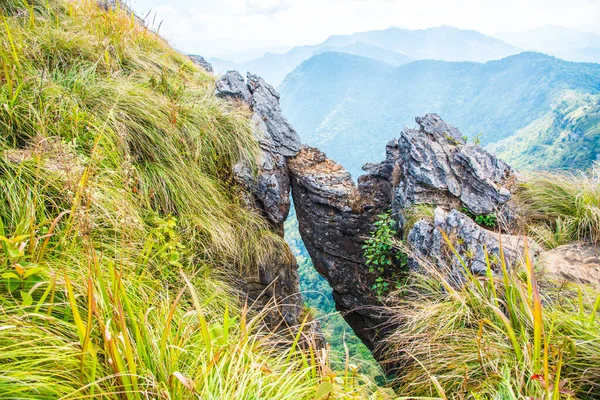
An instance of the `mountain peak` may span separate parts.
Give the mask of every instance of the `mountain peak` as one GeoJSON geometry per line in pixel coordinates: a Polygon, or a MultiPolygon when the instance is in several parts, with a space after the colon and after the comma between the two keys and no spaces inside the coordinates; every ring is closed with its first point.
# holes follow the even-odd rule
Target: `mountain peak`
{"type": "Polygon", "coordinates": [[[370,58],[397,66],[414,60],[425,59],[435,59],[447,61],[470,61],[483,62],[502,58],[513,54],[520,53],[521,49],[476,31],[460,29],[449,25],[419,30],[413,30],[397,27],[355,33],[350,35],[333,35],[319,45],[295,47],[286,54],[267,54],[262,57],[246,63],[236,65],[218,60],[211,60],[217,71],[224,72],[233,68],[258,74],[277,87],[290,72],[304,61],[315,55],[325,52],[341,52],[370,58]]]}

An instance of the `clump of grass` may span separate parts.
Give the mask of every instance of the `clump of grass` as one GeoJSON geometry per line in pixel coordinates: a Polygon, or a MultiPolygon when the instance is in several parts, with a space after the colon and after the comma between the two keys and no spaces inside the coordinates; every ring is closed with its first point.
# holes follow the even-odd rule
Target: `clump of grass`
{"type": "Polygon", "coordinates": [[[1,3],[0,39],[6,46],[0,47],[0,250],[0,392],[3,398],[55,399],[60,398],[155,399],[368,398],[370,388],[353,372],[337,374],[327,368],[327,354],[316,355],[314,349],[302,350],[296,340],[287,341],[263,329],[262,314],[249,313],[241,304],[238,292],[224,278],[279,256],[284,241],[271,231],[262,217],[244,207],[231,176],[232,165],[241,160],[254,161],[257,148],[246,111],[222,102],[214,96],[214,78],[194,67],[188,59],[170,48],[165,41],[141,25],[125,9],[101,9],[95,0],[26,2],[11,0],[1,3]]]}
{"type": "Polygon", "coordinates": [[[546,247],[550,248],[576,241],[586,241],[600,244],[600,166],[597,162],[587,173],[547,173],[532,175],[523,186],[517,197],[530,221],[530,231],[533,237],[546,247]]]}
{"type": "Polygon", "coordinates": [[[403,238],[407,239],[408,235],[416,223],[423,220],[433,221],[435,208],[434,206],[425,204],[418,204],[414,205],[403,212],[404,223],[403,226],[403,238]]]}
{"type": "MultiPolygon", "coordinates": [[[[103,10],[94,0],[73,2],[52,1],[41,11],[28,7],[8,18],[0,28],[3,41],[9,45],[0,49],[0,80],[5,83],[0,89],[0,101],[5,107],[0,119],[5,147],[19,149],[34,154],[49,141],[57,141],[80,161],[76,165],[86,165],[90,179],[104,179],[113,185],[113,192],[120,191],[118,210],[135,209],[139,205],[158,212],[177,216],[199,254],[206,254],[208,258],[224,255],[241,268],[267,258],[270,248],[281,248],[283,241],[269,233],[267,225],[255,215],[247,212],[234,192],[230,190],[232,164],[242,159],[254,160],[256,147],[245,111],[221,103],[213,94],[214,78],[196,69],[188,59],[171,49],[167,43],[138,23],[133,16],[122,10],[103,10]]],[[[70,173],[71,186],[76,186],[84,171],[70,173]]]]}
{"type": "MultiPolygon", "coordinates": [[[[600,297],[580,286],[555,287],[547,283],[539,285],[528,253],[525,249],[525,265],[509,269],[503,261],[501,276],[494,276],[489,261],[487,277],[474,276],[465,268],[465,281],[460,285],[450,278],[450,271],[444,271],[435,266],[423,265],[424,273],[412,273],[410,284],[406,286],[397,306],[391,310],[399,328],[387,338],[384,346],[392,362],[399,365],[398,390],[406,396],[434,396],[444,398],[495,398],[510,399],[533,398],[553,399],[570,398],[600,398],[600,385],[597,379],[600,374],[600,324],[597,318],[600,297]]],[[[446,238],[449,249],[459,257],[450,241],[446,238]]]]}

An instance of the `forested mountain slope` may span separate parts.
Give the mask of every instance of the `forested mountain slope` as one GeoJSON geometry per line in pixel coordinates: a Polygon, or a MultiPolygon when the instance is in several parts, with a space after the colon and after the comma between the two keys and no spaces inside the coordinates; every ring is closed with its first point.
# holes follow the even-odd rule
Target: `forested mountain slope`
{"type": "Polygon", "coordinates": [[[519,169],[528,170],[561,170],[588,169],[599,159],[600,149],[600,96],[586,93],[567,91],[555,99],[549,112],[544,116],[518,131],[512,136],[489,146],[490,150],[495,151],[499,156],[519,169]]]}
{"type": "Polygon", "coordinates": [[[304,142],[319,147],[335,160],[345,165],[356,178],[363,163],[375,161],[382,157],[381,150],[387,141],[396,136],[403,125],[412,126],[414,117],[434,110],[447,119],[451,120],[470,138],[478,137],[484,146],[507,138],[543,117],[549,112],[566,89],[591,94],[600,93],[600,65],[569,62],[537,53],[523,53],[483,64],[466,62],[417,61],[395,68],[368,59],[337,53],[328,53],[311,58],[289,75],[280,87],[282,108],[296,128],[304,142]]]}

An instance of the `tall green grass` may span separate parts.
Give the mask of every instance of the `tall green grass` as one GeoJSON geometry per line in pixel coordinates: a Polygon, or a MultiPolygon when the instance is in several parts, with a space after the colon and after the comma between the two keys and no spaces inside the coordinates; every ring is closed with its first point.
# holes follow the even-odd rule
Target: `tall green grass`
{"type": "Polygon", "coordinates": [[[529,177],[518,194],[517,198],[529,220],[529,232],[535,239],[548,248],[552,248],[575,241],[586,241],[600,244],[600,164],[596,163],[588,172],[570,173],[551,173],[535,174],[529,177]]]}
{"type": "MultiPolygon", "coordinates": [[[[600,323],[597,317],[600,298],[597,293],[582,286],[555,286],[548,282],[537,282],[530,256],[525,248],[524,265],[507,266],[501,254],[502,266],[499,274],[493,272],[489,260],[487,276],[473,276],[463,262],[465,281],[459,284],[451,278],[452,272],[432,265],[423,264],[423,272],[413,274],[396,306],[390,310],[399,328],[387,338],[383,346],[391,361],[399,365],[398,391],[405,395],[443,398],[502,399],[537,399],[600,398],[600,323]]],[[[451,242],[446,238],[448,248],[460,259],[451,242]]]]}
{"type": "Polygon", "coordinates": [[[243,399],[276,398],[286,399],[369,398],[371,389],[355,371],[333,372],[326,353],[298,346],[302,327],[293,341],[264,330],[263,313],[249,312],[229,279],[256,270],[257,265],[279,257],[284,243],[260,216],[245,207],[231,176],[232,165],[242,159],[254,162],[257,148],[246,111],[220,101],[214,95],[214,78],[197,69],[186,57],[172,50],[165,41],[139,24],[127,10],[99,8],[95,0],[9,1],[1,2],[0,41],[0,177],[0,397],[11,399],[103,398],[112,399],[243,399]]]}
{"type": "MultiPolygon", "coordinates": [[[[80,160],[72,165],[86,165],[88,171],[102,169],[104,178],[122,192],[116,208],[127,212],[141,207],[179,216],[182,225],[201,252],[225,254],[234,262],[249,264],[265,255],[267,248],[283,244],[275,235],[270,235],[264,223],[245,211],[229,188],[231,165],[241,158],[253,159],[256,146],[244,111],[224,105],[212,94],[213,78],[195,69],[189,60],[172,50],[168,44],[138,24],[132,16],[122,11],[103,11],[92,1],[54,2],[40,14],[25,8],[21,14],[6,20],[0,30],[7,47],[0,48],[0,78],[4,83],[0,95],[5,111],[0,116],[4,146],[34,152],[49,141],[58,141],[80,160]]],[[[79,177],[75,172],[67,183],[77,186],[79,177]]]]}

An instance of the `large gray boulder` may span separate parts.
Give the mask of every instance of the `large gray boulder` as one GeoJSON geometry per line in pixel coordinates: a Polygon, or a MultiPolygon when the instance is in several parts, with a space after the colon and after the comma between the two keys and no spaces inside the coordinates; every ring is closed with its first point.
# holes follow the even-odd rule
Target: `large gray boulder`
{"type": "Polygon", "coordinates": [[[262,79],[249,73],[246,81],[237,71],[230,71],[217,81],[217,95],[224,98],[236,99],[244,103],[252,112],[252,120],[254,127],[254,133],[261,149],[258,162],[258,170],[255,174],[248,162],[244,161],[235,166],[234,171],[239,183],[246,187],[253,196],[250,201],[257,208],[264,212],[265,216],[279,229],[287,217],[290,206],[290,184],[287,169],[287,158],[296,155],[300,149],[300,140],[298,134],[283,116],[279,104],[279,96],[275,89],[262,79]]]}

